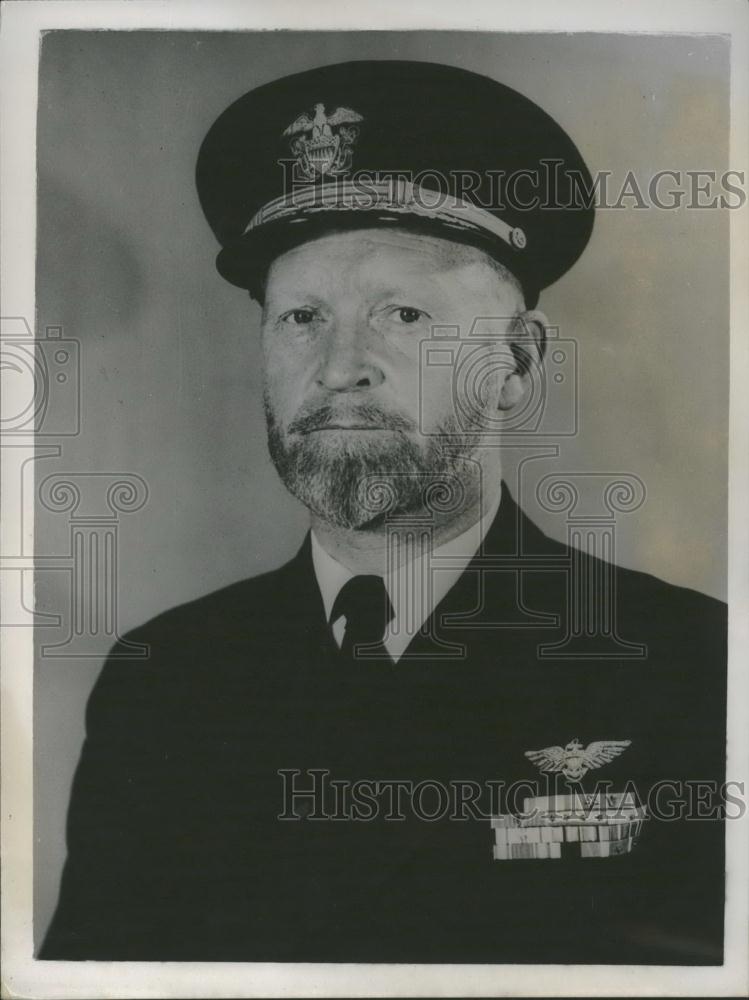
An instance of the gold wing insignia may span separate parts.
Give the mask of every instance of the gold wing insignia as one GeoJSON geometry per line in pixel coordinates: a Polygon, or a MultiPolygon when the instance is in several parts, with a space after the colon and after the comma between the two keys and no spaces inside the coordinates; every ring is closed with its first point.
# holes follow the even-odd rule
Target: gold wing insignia
{"type": "Polygon", "coordinates": [[[590,743],[584,750],[584,760],[585,766],[589,769],[594,769],[612,761],[622,753],[631,744],[631,740],[612,740],[608,741],[595,741],[590,743]]]}
{"type": "Polygon", "coordinates": [[[597,768],[614,760],[631,744],[630,740],[593,741],[585,748],[576,737],[564,747],[554,746],[537,751],[527,751],[523,754],[543,772],[562,772],[567,779],[578,781],[590,770],[597,768]]]}
{"type": "Polygon", "coordinates": [[[567,754],[564,748],[560,746],[553,746],[537,751],[527,751],[523,754],[536,765],[541,771],[556,772],[562,770],[565,765],[567,754]]]}

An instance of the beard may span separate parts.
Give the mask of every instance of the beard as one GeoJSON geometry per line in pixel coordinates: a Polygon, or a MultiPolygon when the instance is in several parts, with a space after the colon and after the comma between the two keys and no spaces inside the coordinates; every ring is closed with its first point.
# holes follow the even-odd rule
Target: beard
{"type": "Polygon", "coordinates": [[[417,425],[402,415],[389,413],[371,404],[363,404],[341,411],[328,405],[302,409],[286,428],[277,421],[267,389],[264,396],[269,453],[280,478],[290,493],[321,519],[337,528],[374,531],[392,517],[427,513],[432,517],[448,516],[462,509],[479,488],[480,468],[473,456],[480,444],[479,421],[475,428],[460,427],[456,417],[451,416],[420,444],[416,439],[417,425]],[[343,419],[378,431],[345,431],[315,433],[343,419]]]}

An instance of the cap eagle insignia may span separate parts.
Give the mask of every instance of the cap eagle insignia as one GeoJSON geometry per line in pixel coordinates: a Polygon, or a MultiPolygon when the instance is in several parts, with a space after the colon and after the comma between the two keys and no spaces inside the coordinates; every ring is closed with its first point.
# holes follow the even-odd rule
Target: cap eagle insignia
{"type": "Polygon", "coordinates": [[[586,748],[576,737],[564,747],[554,746],[536,751],[527,751],[523,754],[543,772],[562,772],[565,778],[575,781],[582,779],[589,770],[595,769],[614,760],[631,744],[631,740],[593,741],[586,748]]]}
{"type": "Polygon", "coordinates": [[[316,103],[312,115],[303,113],[283,131],[283,135],[291,138],[290,147],[297,160],[302,175],[309,180],[328,175],[337,176],[349,171],[352,155],[352,146],[358,135],[357,123],[363,120],[363,116],[350,108],[339,107],[331,114],[327,116],[324,103],[316,103]]]}

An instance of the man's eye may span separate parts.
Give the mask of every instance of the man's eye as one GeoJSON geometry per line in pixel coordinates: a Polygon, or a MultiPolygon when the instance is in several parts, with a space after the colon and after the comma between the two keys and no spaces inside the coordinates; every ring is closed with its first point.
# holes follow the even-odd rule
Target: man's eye
{"type": "Polygon", "coordinates": [[[284,322],[288,322],[297,325],[308,325],[314,321],[315,315],[313,309],[306,309],[305,308],[292,310],[284,314],[281,318],[284,322]]]}
{"type": "Polygon", "coordinates": [[[401,322],[407,324],[412,324],[417,322],[425,314],[419,309],[412,307],[399,307],[396,311],[396,315],[401,322]]]}

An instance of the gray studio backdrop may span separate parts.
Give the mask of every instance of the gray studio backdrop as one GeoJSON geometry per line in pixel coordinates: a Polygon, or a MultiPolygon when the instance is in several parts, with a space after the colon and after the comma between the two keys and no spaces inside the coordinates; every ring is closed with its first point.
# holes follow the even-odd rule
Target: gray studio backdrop
{"type": "MultiPolygon", "coordinates": [[[[102,662],[108,609],[87,607],[85,622],[71,620],[71,590],[101,563],[118,588],[117,629],[121,633],[165,608],[284,562],[298,548],[306,516],[279,484],[266,455],[260,393],[257,308],[243,292],[224,283],[214,270],[215,242],[201,215],[194,187],[194,162],[201,140],[216,116],[243,92],[287,73],[353,58],[400,58],[445,62],[493,76],[536,100],[571,133],[592,171],[611,170],[620,181],[629,169],[646,180],[659,170],[728,169],[728,42],[717,37],[440,33],[196,33],[68,31],[46,34],[42,47],[38,117],[37,329],[57,328],[80,352],[80,433],[45,439],[61,445],[61,452],[35,461],[37,490],[47,483],[36,521],[36,554],[57,559],[36,574],[37,609],[56,616],[38,629],[35,698],[35,936],[41,939],[54,906],[64,854],[64,823],[71,778],[80,751],[85,701],[102,662]],[[81,500],[73,502],[60,483],[74,481],[81,500]]],[[[635,209],[630,198],[625,209],[600,212],[589,248],[574,269],[542,295],[540,306],[576,346],[580,421],[577,435],[559,441],[559,458],[536,458],[516,477],[523,448],[505,454],[506,476],[530,515],[557,538],[566,537],[566,516],[539,509],[533,485],[552,471],[627,473],[646,484],[646,502],[617,520],[618,561],[719,597],[725,595],[726,551],[729,272],[727,211],[635,209]]]]}

